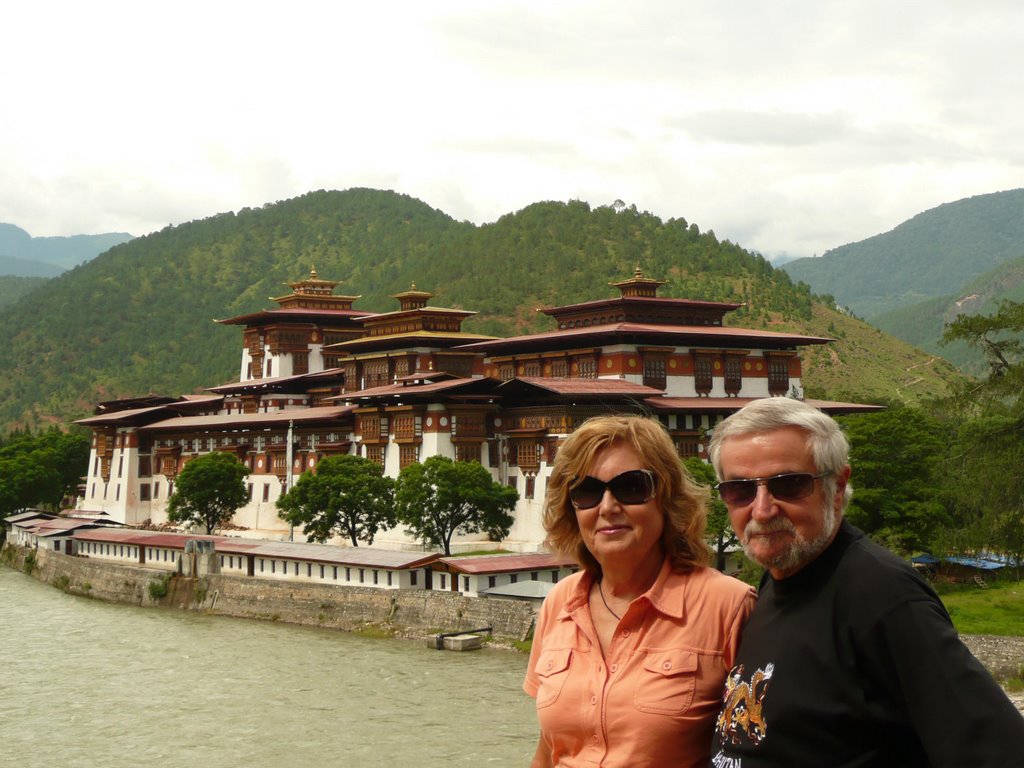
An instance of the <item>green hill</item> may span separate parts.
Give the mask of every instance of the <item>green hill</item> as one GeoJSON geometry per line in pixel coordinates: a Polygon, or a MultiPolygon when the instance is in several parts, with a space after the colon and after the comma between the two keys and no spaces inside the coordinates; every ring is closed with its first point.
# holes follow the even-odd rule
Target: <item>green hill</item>
{"type": "Polygon", "coordinates": [[[23,277],[4,275],[0,275],[0,310],[7,306],[15,303],[47,282],[47,277],[23,277]]]}
{"type": "Polygon", "coordinates": [[[787,263],[781,267],[796,280],[808,283],[816,293],[833,295],[838,303],[869,319],[932,299],[959,294],[970,281],[1008,261],[1024,257],[1024,188],[973,197],[945,204],[917,215],[886,233],[833,249],[819,258],[802,258],[787,263]]]}
{"type": "Polygon", "coordinates": [[[937,297],[918,304],[884,313],[872,319],[872,323],[884,331],[897,336],[926,351],[941,355],[962,369],[976,375],[983,375],[986,371],[985,360],[978,350],[960,342],[944,345],[940,344],[945,325],[961,314],[988,314],[996,312],[1000,300],[1006,299],[1024,303],[1024,258],[1007,262],[993,270],[973,280],[956,295],[937,297]]]}
{"type": "Polygon", "coordinates": [[[841,338],[835,349],[812,354],[804,381],[812,395],[866,399],[917,398],[942,389],[953,374],[949,367],[813,300],[806,285],[798,285],[762,258],[678,218],[667,221],[634,209],[592,208],[582,201],[537,203],[483,227],[458,221],[418,200],[391,192],[357,189],[312,193],[293,199],[180,225],[120,245],[54,279],[18,303],[0,311],[0,333],[8,345],[0,361],[0,429],[74,419],[89,413],[95,401],[145,393],[178,394],[229,381],[236,376],[242,338],[235,328],[215,326],[212,321],[274,305],[268,298],[288,292],[284,284],[303,277],[314,264],[322,277],[343,280],[340,292],[363,295],[356,308],[388,312],[397,306],[389,296],[415,285],[435,293],[434,304],[478,311],[465,329],[483,333],[503,334],[552,329],[550,318],[533,311],[538,307],[617,295],[607,283],[628,276],[639,263],[646,274],[669,280],[661,295],[747,303],[729,319],[736,325],[794,329],[841,338]]]}

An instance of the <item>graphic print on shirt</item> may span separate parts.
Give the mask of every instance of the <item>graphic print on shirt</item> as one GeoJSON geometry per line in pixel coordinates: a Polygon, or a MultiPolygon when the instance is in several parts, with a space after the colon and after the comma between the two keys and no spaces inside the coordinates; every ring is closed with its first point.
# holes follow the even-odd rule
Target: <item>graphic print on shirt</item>
{"type": "Polygon", "coordinates": [[[774,664],[769,664],[763,669],[757,669],[751,676],[749,682],[743,679],[744,669],[743,664],[733,668],[727,676],[722,708],[716,723],[716,732],[721,744],[728,742],[739,745],[741,733],[755,746],[767,735],[767,725],[762,710],[763,704],[774,669],[774,664]]]}

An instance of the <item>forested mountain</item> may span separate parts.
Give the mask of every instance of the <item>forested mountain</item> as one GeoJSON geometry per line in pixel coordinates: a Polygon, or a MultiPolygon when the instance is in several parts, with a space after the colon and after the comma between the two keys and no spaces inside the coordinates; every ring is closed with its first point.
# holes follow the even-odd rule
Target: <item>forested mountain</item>
{"type": "Polygon", "coordinates": [[[1024,303],[1024,258],[1008,262],[973,280],[957,294],[937,297],[918,304],[888,312],[873,318],[871,322],[884,331],[897,336],[926,351],[941,355],[964,370],[976,375],[987,373],[987,366],[980,351],[959,341],[944,345],[940,343],[946,325],[962,314],[992,314],[997,311],[999,302],[1004,299],[1024,303]]]}
{"type": "Polygon", "coordinates": [[[115,245],[132,240],[132,235],[125,233],[108,233],[96,235],[78,235],[67,237],[32,237],[26,231],[12,224],[0,223],[0,275],[52,277],[74,266],[90,260],[115,245]]]}
{"type": "Polygon", "coordinates": [[[806,285],[797,285],[762,258],[678,218],[665,221],[634,208],[591,207],[584,202],[540,202],[483,227],[458,221],[406,195],[355,188],[344,192],[314,192],[294,199],[180,225],[120,245],[54,279],[17,304],[0,311],[0,335],[8,346],[0,360],[0,429],[87,416],[96,401],[144,393],[179,394],[230,381],[236,375],[242,339],[237,328],[216,326],[211,321],[274,306],[269,297],[288,293],[287,283],[305,277],[313,264],[322,278],[344,281],[338,292],[362,295],[355,308],[386,312],[398,307],[389,296],[415,285],[436,295],[431,304],[478,311],[465,328],[480,333],[507,334],[552,329],[552,321],[535,308],[619,295],[608,283],[630,276],[638,264],[647,275],[669,280],[660,295],[747,303],[730,317],[730,323],[839,337],[836,347],[809,353],[805,381],[809,394],[840,399],[915,398],[942,390],[954,373],[952,368],[814,300],[806,285]]]}
{"type": "Polygon", "coordinates": [[[0,309],[18,301],[24,296],[30,293],[46,283],[47,278],[41,277],[21,277],[0,275],[0,309]]]}
{"type": "Polygon", "coordinates": [[[945,204],[919,214],[886,233],[833,249],[819,258],[803,258],[785,264],[782,268],[795,279],[808,283],[815,293],[833,295],[838,303],[869,319],[890,311],[915,305],[927,300],[962,294],[970,281],[1010,260],[1024,257],[1024,188],[973,197],[945,204]]]}

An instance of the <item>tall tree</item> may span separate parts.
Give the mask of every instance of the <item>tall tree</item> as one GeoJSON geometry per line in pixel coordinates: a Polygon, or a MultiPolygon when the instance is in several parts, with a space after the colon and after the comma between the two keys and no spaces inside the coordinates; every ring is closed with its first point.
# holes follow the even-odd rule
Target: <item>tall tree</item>
{"type": "Polygon", "coordinates": [[[715,567],[722,572],[726,566],[726,557],[728,549],[735,546],[738,542],[732,527],[728,511],[714,487],[718,482],[712,465],[695,456],[684,460],[684,466],[696,482],[711,489],[707,512],[706,536],[710,541],[715,557],[715,567]]]}
{"type": "Polygon", "coordinates": [[[250,471],[232,455],[221,452],[211,452],[194,458],[187,462],[175,481],[175,488],[167,508],[168,520],[174,523],[182,523],[204,526],[207,534],[212,534],[216,528],[231,520],[236,509],[246,503],[248,493],[243,481],[250,471]]]}
{"type": "Polygon", "coordinates": [[[327,457],[317,465],[315,473],[305,472],[293,488],[277,501],[278,515],[292,526],[303,525],[303,532],[309,540],[323,542],[337,535],[348,537],[354,547],[360,539],[371,545],[378,530],[393,527],[395,523],[394,502],[394,480],[383,475],[383,467],[365,458],[351,455],[327,457]]]}
{"type": "Polygon", "coordinates": [[[486,533],[491,540],[499,540],[508,535],[514,520],[510,513],[518,499],[518,491],[493,481],[489,471],[477,462],[458,462],[436,454],[423,462],[409,465],[400,472],[396,488],[396,509],[399,521],[407,526],[414,536],[426,545],[442,548],[445,555],[451,555],[451,539],[456,534],[486,533]]]}
{"type": "Polygon", "coordinates": [[[961,339],[983,350],[991,368],[986,379],[961,392],[957,403],[962,415],[949,467],[947,488],[960,518],[959,525],[945,536],[950,548],[1002,552],[1014,558],[1019,569],[1024,563],[1024,454],[1024,304],[1003,300],[995,314],[987,316],[960,316],[947,327],[943,340],[961,339]]]}
{"type": "Polygon", "coordinates": [[[845,514],[852,523],[891,549],[908,552],[927,548],[935,532],[950,525],[952,520],[936,488],[939,482],[938,476],[950,437],[949,430],[937,419],[921,410],[893,405],[885,411],[847,416],[840,419],[851,445],[853,498],[845,514]]]}

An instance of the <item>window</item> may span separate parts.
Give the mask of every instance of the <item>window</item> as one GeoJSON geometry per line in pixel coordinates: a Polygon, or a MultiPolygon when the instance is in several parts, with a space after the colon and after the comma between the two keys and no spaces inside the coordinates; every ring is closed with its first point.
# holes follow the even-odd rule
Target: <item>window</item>
{"type": "Polygon", "coordinates": [[[525,490],[524,495],[526,499],[533,499],[535,492],[535,485],[536,479],[533,474],[525,475],[525,490]]]}
{"type": "Polygon", "coordinates": [[[788,358],[772,357],[768,359],[768,386],[770,395],[783,395],[787,393],[789,386],[788,358]]]}
{"type": "Polygon", "coordinates": [[[379,574],[378,570],[374,569],[372,572],[373,582],[374,585],[377,585],[379,582],[379,574]]]}
{"type": "Polygon", "coordinates": [[[510,583],[513,584],[517,583],[518,579],[518,574],[511,574],[510,577],[510,583]]]}
{"type": "Polygon", "coordinates": [[[359,583],[364,583],[365,579],[365,574],[364,569],[360,568],[359,571],[359,583]]]}
{"type": "Polygon", "coordinates": [[[463,462],[475,461],[479,462],[481,453],[479,443],[457,443],[455,447],[456,461],[463,462]]]}
{"type": "Polygon", "coordinates": [[[259,568],[261,573],[264,572],[264,559],[260,557],[259,562],[259,568]]]}
{"type": "Polygon", "coordinates": [[[321,579],[325,578],[325,567],[322,563],[319,567],[319,575],[321,579]]]}
{"type": "Polygon", "coordinates": [[[120,478],[122,477],[123,473],[124,455],[123,457],[123,453],[119,458],[118,470],[117,477],[120,478]]]}
{"type": "Polygon", "coordinates": [[[491,574],[488,578],[488,587],[493,589],[496,585],[496,576],[492,575],[491,574]]]}
{"type": "MultiPolygon", "coordinates": [[[[307,578],[311,577],[312,575],[312,565],[311,563],[307,563],[307,578]]],[[[322,571],[322,566],[321,569],[322,571]]],[[[321,575],[322,577],[322,572],[321,575]]]]}
{"type": "Polygon", "coordinates": [[[551,582],[553,583],[557,583],[558,581],[558,577],[559,573],[558,570],[552,570],[551,573],[551,582]]]}
{"type": "Polygon", "coordinates": [[[338,579],[338,568],[337,566],[333,566],[333,580],[337,581],[338,579]]]}
{"type": "Polygon", "coordinates": [[[725,359],[725,375],[724,380],[726,394],[735,396],[739,394],[742,386],[742,359],[734,355],[728,355],[725,359]]]}
{"type": "Polygon", "coordinates": [[[140,501],[150,501],[150,492],[151,488],[149,483],[141,483],[139,490],[139,495],[140,501]]]}
{"type": "Polygon", "coordinates": [[[386,582],[388,587],[392,587],[392,582],[393,572],[387,570],[386,575],[386,582]]]}
{"type": "Polygon", "coordinates": [[[470,588],[470,580],[468,576],[463,576],[463,591],[469,592],[470,588]]]}
{"type": "Polygon", "coordinates": [[[247,498],[250,503],[253,499],[253,491],[254,487],[253,483],[247,483],[247,498]]]}
{"type": "Polygon", "coordinates": [[[417,586],[417,581],[418,571],[414,570],[409,572],[409,580],[410,586],[417,586]]]}
{"type": "Polygon", "coordinates": [[[381,445],[366,445],[366,457],[367,459],[376,463],[382,467],[385,465],[385,460],[384,456],[385,446],[381,445]]]}
{"type": "Polygon", "coordinates": [[[269,500],[270,485],[268,483],[263,485],[262,496],[262,502],[268,502],[269,500]]]}
{"type": "Polygon", "coordinates": [[[661,357],[656,358],[644,358],[643,385],[657,389],[664,390],[667,384],[665,358],[661,357]]]}
{"type": "Polygon", "coordinates": [[[270,562],[271,564],[271,573],[276,573],[276,561],[272,559],[270,562]]]}
{"type": "Polygon", "coordinates": [[[440,589],[445,591],[446,587],[446,575],[442,573],[439,577],[440,589]]]}
{"type": "Polygon", "coordinates": [[[153,484],[153,498],[155,499],[159,497],[160,485],[159,481],[153,484]]]}
{"type": "Polygon", "coordinates": [[[531,572],[530,576],[530,580],[533,581],[538,581],[539,579],[539,572],[531,572]]]}
{"type": "Polygon", "coordinates": [[[120,491],[120,484],[118,484],[115,488],[115,501],[119,501],[120,491]]]}
{"type": "Polygon", "coordinates": [[[298,576],[299,574],[299,563],[295,561],[294,566],[294,575],[298,576]]]}
{"type": "Polygon", "coordinates": [[[345,569],[345,580],[347,581],[351,581],[351,570],[348,566],[345,569]]]}
{"type": "Polygon", "coordinates": [[[694,369],[695,389],[699,395],[708,395],[712,389],[713,381],[713,362],[711,358],[706,356],[697,356],[694,362],[694,369]]]}
{"type": "Polygon", "coordinates": [[[399,468],[402,469],[418,461],[418,456],[419,446],[415,445],[403,445],[405,444],[399,446],[399,459],[400,461],[399,468]]]}

